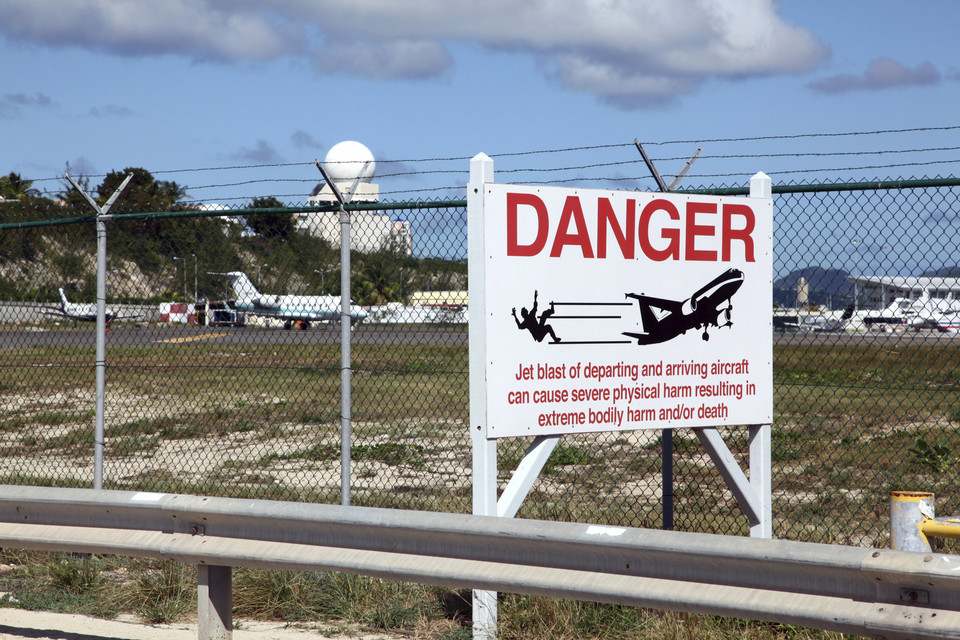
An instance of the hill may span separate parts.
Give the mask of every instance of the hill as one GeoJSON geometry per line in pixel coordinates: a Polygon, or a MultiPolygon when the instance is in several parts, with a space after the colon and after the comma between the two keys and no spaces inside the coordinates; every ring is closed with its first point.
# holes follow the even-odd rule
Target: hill
{"type": "Polygon", "coordinates": [[[832,308],[840,308],[852,300],[853,286],[846,278],[850,275],[845,270],[823,268],[818,266],[811,266],[792,271],[786,276],[774,281],[773,302],[782,307],[792,307],[796,305],[797,284],[801,277],[808,282],[808,304],[819,306],[828,306],[832,308]]]}
{"type": "Polygon", "coordinates": [[[939,269],[926,271],[922,273],[922,276],[927,277],[939,277],[960,278],[960,266],[943,267],[939,269]]]}

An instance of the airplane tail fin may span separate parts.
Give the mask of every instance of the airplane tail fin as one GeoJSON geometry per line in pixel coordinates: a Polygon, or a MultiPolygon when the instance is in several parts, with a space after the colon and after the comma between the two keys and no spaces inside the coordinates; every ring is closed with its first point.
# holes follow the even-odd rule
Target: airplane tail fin
{"type": "Polygon", "coordinates": [[[633,298],[638,301],[639,313],[639,325],[640,331],[637,335],[649,335],[651,328],[655,326],[657,321],[650,305],[647,300],[647,297],[642,294],[626,294],[626,298],[633,298]]]}
{"type": "Polygon", "coordinates": [[[231,272],[226,274],[228,277],[235,293],[238,299],[244,300],[248,299],[259,298],[260,294],[244,272],[231,272]]]}
{"type": "Polygon", "coordinates": [[[61,306],[62,310],[66,311],[67,306],[70,304],[68,299],[63,288],[58,289],[61,302],[61,306]]]}

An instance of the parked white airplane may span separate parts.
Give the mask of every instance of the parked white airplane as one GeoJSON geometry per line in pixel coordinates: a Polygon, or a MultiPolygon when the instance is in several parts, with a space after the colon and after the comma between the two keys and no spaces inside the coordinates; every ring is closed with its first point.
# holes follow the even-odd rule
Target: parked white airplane
{"type": "Polygon", "coordinates": [[[956,300],[930,299],[927,305],[920,309],[912,320],[911,325],[917,328],[927,327],[946,332],[957,332],[960,328],[960,301],[956,300]]]}
{"type": "MultiPolygon", "coordinates": [[[[308,329],[310,322],[332,321],[341,319],[341,297],[335,296],[270,295],[260,293],[242,271],[216,274],[228,276],[237,299],[229,303],[232,308],[249,314],[280,319],[284,321],[284,328],[291,329],[296,321],[302,329],[308,329]]],[[[351,325],[356,325],[366,319],[368,315],[361,307],[351,304],[351,325]]]]}
{"type": "Polygon", "coordinates": [[[847,325],[854,314],[854,307],[850,304],[839,317],[828,315],[815,315],[804,317],[800,326],[806,330],[814,332],[839,332],[844,331],[847,325]]]}
{"type": "Polygon", "coordinates": [[[879,312],[879,315],[867,316],[864,321],[867,326],[901,325],[915,329],[929,328],[944,331],[960,331],[960,300],[929,297],[928,293],[924,292],[921,296],[914,300],[903,298],[897,298],[887,307],[879,312]]]}
{"type": "MultiPolygon", "coordinates": [[[[72,303],[68,299],[63,288],[59,288],[60,301],[60,308],[53,308],[43,311],[44,314],[61,316],[69,319],[75,322],[96,322],[97,318],[97,304],[72,303]]],[[[119,316],[116,311],[105,309],[105,321],[108,328],[113,320],[119,319],[139,317],[139,314],[119,316]]]]}
{"type": "Polygon", "coordinates": [[[874,315],[869,315],[863,320],[867,327],[882,327],[892,325],[922,326],[923,322],[920,319],[920,315],[925,309],[934,308],[945,301],[940,298],[931,298],[924,292],[919,298],[912,300],[905,298],[897,298],[889,305],[874,315]]]}

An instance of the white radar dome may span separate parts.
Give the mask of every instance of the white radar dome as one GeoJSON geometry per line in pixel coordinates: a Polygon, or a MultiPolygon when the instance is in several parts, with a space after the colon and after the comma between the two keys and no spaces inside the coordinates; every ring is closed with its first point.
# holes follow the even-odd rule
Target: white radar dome
{"type": "Polygon", "coordinates": [[[361,183],[369,183],[374,176],[376,165],[374,157],[368,148],[360,142],[352,141],[343,141],[333,146],[326,155],[324,161],[324,169],[331,180],[337,183],[352,183],[359,177],[361,183]]]}

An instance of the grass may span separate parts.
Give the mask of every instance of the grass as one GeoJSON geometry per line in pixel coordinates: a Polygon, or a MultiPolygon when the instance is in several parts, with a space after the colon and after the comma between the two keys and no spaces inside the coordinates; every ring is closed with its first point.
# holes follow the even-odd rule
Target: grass
{"type": "MultiPolygon", "coordinates": [[[[339,349],[328,345],[217,345],[189,343],[108,349],[105,444],[106,488],[329,503],[339,503],[340,413],[339,349]]],[[[890,490],[933,490],[939,514],[960,513],[960,351],[951,345],[898,346],[894,340],[883,346],[776,346],[774,356],[773,490],[776,538],[882,547],[888,544],[887,506],[890,490]]],[[[351,502],[356,505],[469,513],[471,505],[467,346],[385,346],[355,345],[351,456],[355,465],[351,502]]],[[[42,347],[0,351],[0,404],[0,483],[91,487],[94,443],[92,349],[42,347]]],[[[519,513],[519,517],[660,528],[661,432],[650,433],[609,433],[563,436],[519,513]]],[[[320,574],[238,573],[235,583],[238,614],[296,621],[313,619],[370,629],[399,628],[449,640],[464,637],[462,597],[457,592],[320,574]]],[[[188,568],[154,562],[50,557],[37,566],[0,574],[0,590],[16,593],[22,607],[70,609],[106,616],[130,610],[151,621],[191,616],[196,597],[179,589],[196,581],[188,568]]],[[[504,595],[501,601],[501,637],[580,638],[607,637],[826,637],[797,628],[504,595]]],[[[745,536],[748,527],[717,469],[691,431],[673,432],[675,528],[745,536]]],[[[508,481],[531,440],[522,437],[498,442],[501,487],[508,481]]],[[[750,448],[743,428],[722,429],[733,456],[745,464],[750,448]]]]}
{"type": "Polygon", "coordinates": [[[121,590],[121,597],[131,604],[135,612],[145,621],[152,624],[169,623],[179,620],[185,613],[192,613],[196,608],[196,572],[195,568],[171,561],[162,561],[157,564],[139,563],[133,582],[124,584],[121,590]]]}
{"type": "Polygon", "coordinates": [[[501,638],[548,638],[552,640],[571,640],[596,639],[625,640],[639,638],[716,640],[787,638],[801,640],[842,637],[838,634],[785,625],[665,611],[652,611],[631,607],[575,601],[561,601],[538,597],[514,595],[501,599],[499,634],[501,638]]]}
{"type": "Polygon", "coordinates": [[[168,623],[196,611],[196,571],[190,567],[170,561],[157,561],[33,551],[19,551],[4,549],[0,556],[8,569],[0,575],[0,585],[13,596],[0,604],[32,610],[87,614],[105,618],[113,618],[124,612],[134,613],[147,623],[168,623]]]}

